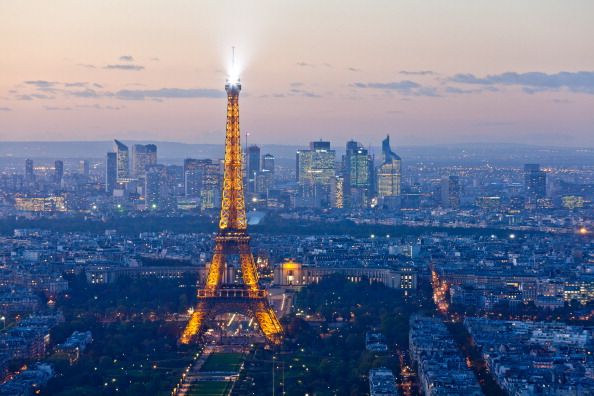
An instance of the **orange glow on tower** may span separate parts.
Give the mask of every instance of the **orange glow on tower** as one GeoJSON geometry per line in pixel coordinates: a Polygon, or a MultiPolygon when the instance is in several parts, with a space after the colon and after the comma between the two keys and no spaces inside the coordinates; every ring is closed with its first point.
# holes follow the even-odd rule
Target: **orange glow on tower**
{"type": "Polygon", "coordinates": [[[216,314],[228,312],[239,312],[254,317],[267,340],[274,344],[280,344],[282,337],[283,329],[268,301],[267,291],[259,287],[257,270],[249,244],[250,238],[247,233],[247,221],[243,189],[241,141],[239,118],[239,95],[242,85],[237,77],[227,80],[225,87],[227,94],[227,112],[223,191],[218,233],[215,239],[214,252],[203,289],[198,289],[198,303],[182,335],[180,343],[189,344],[201,330],[205,321],[214,318],[216,314]],[[243,285],[223,285],[223,277],[228,255],[238,255],[243,279],[243,285]]]}

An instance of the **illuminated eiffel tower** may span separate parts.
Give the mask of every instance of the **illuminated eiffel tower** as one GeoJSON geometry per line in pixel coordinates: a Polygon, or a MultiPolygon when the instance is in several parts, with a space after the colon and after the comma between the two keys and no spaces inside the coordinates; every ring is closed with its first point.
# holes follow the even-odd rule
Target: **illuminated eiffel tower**
{"type": "Polygon", "coordinates": [[[223,192],[218,235],[215,238],[215,246],[204,288],[197,291],[198,303],[179,341],[184,344],[190,343],[199,333],[207,320],[213,320],[217,314],[235,312],[254,317],[267,340],[274,344],[280,344],[283,331],[282,327],[268,301],[268,292],[260,288],[258,281],[258,274],[249,244],[250,238],[247,233],[247,222],[243,189],[242,172],[242,161],[239,120],[239,96],[241,85],[238,78],[227,79],[225,87],[227,94],[227,110],[223,192]],[[230,255],[238,255],[244,284],[223,284],[223,276],[230,255]]]}

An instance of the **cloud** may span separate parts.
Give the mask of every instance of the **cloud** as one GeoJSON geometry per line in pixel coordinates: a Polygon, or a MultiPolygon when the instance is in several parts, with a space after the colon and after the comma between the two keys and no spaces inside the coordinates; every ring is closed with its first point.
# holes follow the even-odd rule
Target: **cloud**
{"type": "Polygon", "coordinates": [[[93,104],[95,105],[77,105],[76,108],[85,109],[105,110],[118,110],[123,109],[126,107],[124,106],[112,106],[110,105],[104,106],[97,104],[93,104]]]}
{"type": "Polygon", "coordinates": [[[226,96],[224,92],[216,89],[192,88],[188,89],[180,88],[159,88],[161,89],[145,90],[131,90],[127,89],[118,91],[114,94],[117,98],[127,100],[161,99],[168,98],[222,98],[226,96]]]}
{"type": "Polygon", "coordinates": [[[306,86],[301,82],[293,82],[289,84],[290,88],[285,92],[278,92],[269,94],[265,94],[258,96],[261,98],[276,98],[297,97],[299,96],[309,98],[321,98],[322,95],[312,91],[301,88],[306,86]]]}
{"type": "Polygon", "coordinates": [[[301,96],[311,98],[321,98],[322,96],[318,94],[311,91],[308,91],[297,88],[291,88],[288,93],[287,95],[290,96],[301,96]]]}
{"type": "MultiPolygon", "coordinates": [[[[195,88],[170,88],[148,89],[124,89],[116,91],[103,90],[103,86],[97,83],[81,82],[53,82],[42,80],[24,81],[25,84],[34,88],[33,92],[20,92],[16,91],[12,92],[17,100],[24,100],[29,101],[37,99],[55,99],[55,97],[47,94],[48,91],[62,96],[89,99],[110,98],[115,98],[127,100],[143,100],[148,99],[158,101],[170,98],[222,98],[226,96],[224,91],[215,89],[195,88]]],[[[103,107],[109,110],[117,110],[120,108],[115,108],[103,107]]],[[[94,108],[100,108],[96,104],[94,108]]]]}
{"type": "Polygon", "coordinates": [[[112,96],[114,95],[108,92],[98,92],[92,89],[88,88],[81,90],[67,90],[63,92],[67,95],[78,97],[81,98],[98,98],[104,96],[112,96]]]}
{"type": "Polygon", "coordinates": [[[39,94],[34,93],[30,94],[25,94],[17,95],[16,98],[17,100],[30,101],[36,99],[42,99],[46,100],[51,99],[56,99],[54,98],[56,97],[43,94],[39,94]]]}
{"type": "Polygon", "coordinates": [[[360,70],[360,69],[353,67],[348,67],[347,70],[350,71],[355,72],[359,72],[360,70]]]}
{"type": "Polygon", "coordinates": [[[388,90],[407,91],[416,88],[420,87],[420,84],[409,80],[406,80],[397,82],[377,83],[365,83],[357,82],[353,85],[358,88],[367,88],[388,90]]]}
{"type": "Polygon", "coordinates": [[[13,110],[12,109],[8,107],[0,107],[0,111],[4,112],[8,112],[13,110]]]}
{"type": "Polygon", "coordinates": [[[57,84],[59,83],[50,81],[42,80],[30,80],[28,81],[24,81],[24,83],[28,85],[32,85],[38,88],[49,88],[53,87],[57,84]]]}
{"type": "Polygon", "coordinates": [[[77,64],[77,66],[85,68],[90,68],[95,69],[96,67],[97,66],[90,64],[86,64],[81,63],[77,64]]]}
{"type": "Polygon", "coordinates": [[[594,94],[594,71],[585,71],[571,72],[563,71],[555,74],[550,74],[539,72],[529,72],[525,73],[509,72],[482,77],[478,77],[473,74],[457,74],[450,78],[451,82],[476,85],[489,86],[516,86],[521,87],[526,93],[535,93],[543,91],[556,91],[562,89],[566,89],[573,92],[594,94]]]}
{"type": "Polygon", "coordinates": [[[140,71],[145,69],[145,67],[140,65],[132,64],[109,64],[104,67],[104,69],[121,70],[136,71],[140,71]]]}
{"type": "Polygon", "coordinates": [[[55,95],[71,96],[81,98],[89,98],[110,97],[114,95],[113,93],[105,91],[96,91],[96,88],[102,88],[103,86],[97,83],[81,82],[63,82],[39,80],[32,80],[28,81],[23,81],[25,85],[34,87],[34,92],[19,92],[16,90],[11,91],[17,100],[24,100],[28,101],[36,99],[55,99],[55,95]]]}
{"type": "Polygon", "coordinates": [[[387,91],[395,91],[401,93],[399,94],[414,96],[421,96],[438,97],[439,95],[436,88],[428,86],[423,86],[420,84],[410,80],[402,80],[404,81],[386,82],[377,82],[367,83],[357,82],[353,84],[353,87],[367,89],[375,89],[387,91]]]}
{"type": "Polygon", "coordinates": [[[86,82],[75,82],[69,83],[67,82],[63,84],[66,87],[84,87],[88,85],[88,83],[86,82]]]}
{"type": "Polygon", "coordinates": [[[445,89],[446,94],[447,93],[454,94],[464,94],[473,93],[477,91],[478,90],[468,89],[463,89],[455,87],[449,86],[448,85],[445,89]]]}
{"type": "Polygon", "coordinates": [[[325,62],[320,64],[315,64],[307,62],[301,61],[300,61],[296,63],[297,66],[304,67],[308,67],[315,68],[319,66],[322,66],[328,68],[332,68],[334,67],[330,64],[325,62]]]}
{"type": "Polygon", "coordinates": [[[129,55],[123,55],[119,57],[119,60],[125,62],[133,62],[134,60],[133,56],[129,55]]]}
{"type": "Polygon", "coordinates": [[[479,88],[468,89],[450,86],[446,86],[445,88],[445,92],[449,94],[468,94],[486,92],[497,92],[500,90],[496,87],[492,86],[487,86],[479,88]]]}
{"type": "Polygon", "coordinates": [[[66,107],[48,106],[44,106],[45,110],[50,111],[69,111],[73,109],[70,107],[66,107]]]}
{"type": "Polygon", "coordinates": [[[399,74],[408,75],[417,75],[421,76],[432,75],[437,74],[432,71],[426,70],[414,71],[410,71],[404,70],[399,72],[401,73],[399,74]]]}

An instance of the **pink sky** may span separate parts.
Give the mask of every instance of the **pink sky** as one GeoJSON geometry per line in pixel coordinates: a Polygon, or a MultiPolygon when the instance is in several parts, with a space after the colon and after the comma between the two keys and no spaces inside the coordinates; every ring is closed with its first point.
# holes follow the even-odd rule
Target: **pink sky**
{"type": "Polygon", "coordinates": [[[243,131],[250,131],[252,142],[304,144],[321,136],[339,144],[353,137],[365,144],[376,144],[389,132],[395,145],[427,144],[453,142],[510,142],[594,147],[594,16],[594,2],[588,0],[567,2],[542,0],[506,1],[212,1],[55,1],[0,0],[0,140],[75,140],[142,139],[208,143],[221,143],[224,130],[225,100],[221,95],[230,59],[230,46],[235,45],[243,83],[241,114],[243,131]]]}

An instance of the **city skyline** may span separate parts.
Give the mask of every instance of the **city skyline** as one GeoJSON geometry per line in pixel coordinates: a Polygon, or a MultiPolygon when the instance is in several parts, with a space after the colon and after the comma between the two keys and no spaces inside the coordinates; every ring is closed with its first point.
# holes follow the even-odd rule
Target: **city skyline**
{"type": "Polygon", "coordinates": [[[57,0],[51,3],[0,0],[0,255],[0,395],[244,396],[249,395],[489,396],[590,395],[594,390],[594,141],[594,82],[591,17],[594,3],[526,0],[522,2],[345,0],[284,2],[197,1],[93,1],[57,0]]]}
{"type": "Polygon", "coordinates": [[[593,147],[591,107],[594,103],[594,56],[587,38],[593,34],[588,18],[594,5],[578,1],[569,6],[554,2],[534,2],[485,4],[460,1],[443,5],[432,1],[425,4],[377,2],[370,7],[356,1],[345,5],[302,3],[282,6],[260,1],[249,6],[237,2],[156,4],[145,8],[139,3],[79,3],[64,1],[45,6],[30,2],[2,2],[0,35],[19,39],[0,41],[0,48],[7,56],[0,61],[0,136],[4,141],[27,140],[106,140],[116,135],[123,140],[166,140],[193,143],[218,143],[224,134],[223,87],[231,46],[235,46],[244,90],[242,124],[253,142],[288,143],[304,145],[321,137],[340,144],[354,138],[366,147],[389,134],[397,146],[471,142],[504,142],[593,147]]]}

